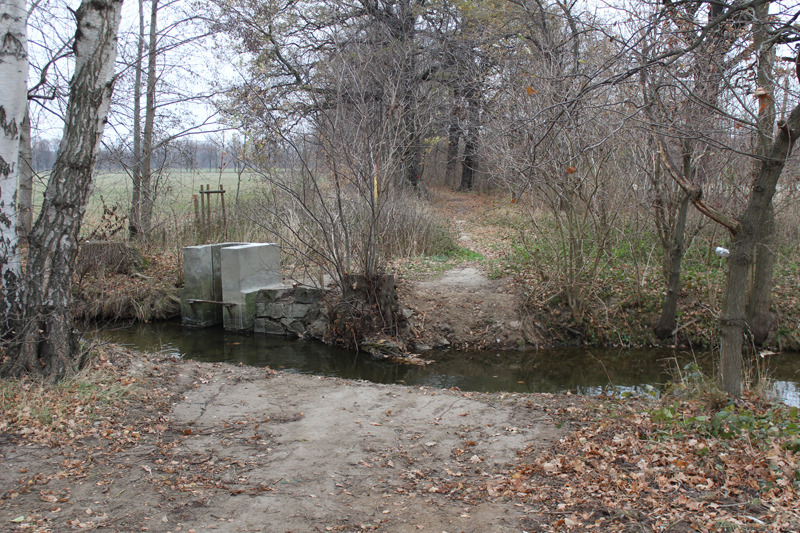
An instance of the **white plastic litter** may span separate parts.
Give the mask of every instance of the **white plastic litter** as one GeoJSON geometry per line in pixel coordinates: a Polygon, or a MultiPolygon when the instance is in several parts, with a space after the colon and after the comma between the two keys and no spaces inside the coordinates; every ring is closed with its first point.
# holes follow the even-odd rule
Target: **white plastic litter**
{"type": "Polygon", "coordinates": [[[723,258],[727,258],[730,254],[730,252],[728,249],[721,247],[716,247],[715,252],[717,255],[723,258]]]}

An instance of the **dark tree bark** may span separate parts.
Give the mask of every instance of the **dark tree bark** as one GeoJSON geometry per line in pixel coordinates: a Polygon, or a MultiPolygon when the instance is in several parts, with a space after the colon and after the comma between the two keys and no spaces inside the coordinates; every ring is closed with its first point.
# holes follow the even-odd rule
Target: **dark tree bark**
{"type": "Polygon", "coordinates": [[[22,304],[19,315],[15,317],[16,333],[0,372],[4,376],[41,375],[55,382],[76,369],[78,356],[76,336],[72,324],[72,281],[81,223],[92,186],[92,175],[111,97],[118,30],[122,0],[84,0],[75,12],[77,27],[74,45],[76,64],[70,88],[65,127],[57,158],[46,189],[41,212],[29,236],[30,250],[21,293],[22,304]]]}
{"type": "Polygon", "coordinates": [[[681,269],[685,248],[685,230],[690,198],[689,194],[684,193],[679,205],[678,211],[672,231],[672,241],[665,251],[668,257],[668,277],[667,290],[659,320],[653,330],[659,338],[664,339],[672,335],[676,328],[677,324],[676,318],[681,284],[681,269]]]}
{"type": "Polygon", "coordinates": [[[797,137],[800,133],[800,104],[791,111],[788,121],[778,123],[779,132],[766,158],[762,163],[757,177],[751,188],[751,194],[744,212],[739,219],[731,246],[728,271],[721,306],[720,384],[725,392],[737,397],[741,394],[743,355],[742,356],[743,333],[747,325],[746,301],[748,280],[763,222],[769,218],[768,214],[778,181],[797,137]]]}
{"type": "Polygon", "coordinates": [[[475,173],[478,165],[478,138],[480,126],[479,122],[480,118],[479,103],[477,90],[471,89],[466,97],[466,101],[467,109],[466,114],[467,126],[465,134],[465,143],[464,154],[462,162],[462,172],[459,190],[464,191],[473,190],[475,173]]]}
{"type": "Polygon", "coordinates": [[[33,211],[32,198],[33,180],[34,174],[33,167],[29,110],[26,107],[26,113],[20,131],[19,170],[19,178],[16,203],[17,213],[17,230],[20,243],[23,244],[27,242],[27,238],[32,226],[33,211]]]}
{"type": "Polygon", "coordinates": [[[459,144],[461,136],[461,130],[458,123],[457,111],[454,110],[448,130],[448,142],[445,177],[447,184],[454,184],[456,181],[456,171],[458,162],[459,150],[459,144]]]}
{"type": "Polygon", "coordinates": [[[142,65],[144,49],[144,0],[138,0],[139,31],[137,45],[137,53],[135,67],[134,96],[133,107],[133,155],[131,208],[129,230],[130,235],[133,239],[141,233],[141,227],[142,149],[141,104],[142,65]]]}
{"type": "MultiPolygon", "coordinates": [[[[772,284],[775,259],[774,250],[775,217],[773,204],[770,202],[759,227],[758,244],[755,249],[755,260],[752,283],[748,298],[747,315],[749,329],[754,343],[760,346],[767,338],[774,318],[770,311],[772,284]]],[[[755,8],[755,34],[753,46],[758,53],[757,86],[766,92],[768,96],[764,104],[759,106],[758,129],[756,139],[757,155],[766,156],[770,147],[771,135],[776,116],[776,109],[774,97],[774,88],[773,66],[775,59],[775,49],[771,46],[765,46],[769,35],[767,24],[770,4],[766,3],[755,8]]],[[[753,174],[757,175],[758,166],[753,174]]]]}
{"type": "Polygon", "coordinates": [[[773,206],[771,202],[767,209],[759,231],[759,242],[755,249],[755,267],[753,271],[753,280],[747,310],[748,325],[754,344],[759,345],[764,343],[768,337],[770,328],[776,319],[770,312],[771,295],[775,258],[774,248],[775,221],[773,206]]]}

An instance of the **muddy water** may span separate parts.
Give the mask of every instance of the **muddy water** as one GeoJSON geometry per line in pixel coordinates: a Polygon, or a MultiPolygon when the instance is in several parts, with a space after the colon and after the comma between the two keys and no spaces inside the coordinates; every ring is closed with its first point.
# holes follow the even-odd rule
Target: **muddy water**
{"type": "MultiPolygon", "coordinates": [[[[594,395],[607,391],[638,394],[655,394],[681,369],[692,362],[709,371],[714,367],[711,355],[669,350],[619,350],[576,348],[529,351],[494,352],[430,352],[423,355],[433,363],[421,366],[375,361],[366,356],[320,344],[263,335],[241,335],[224,332],[221,328],[191,329],[170,323],[154,324],[137,324],[124,328],[104,329],[96,333],[101,340],[112,341],[145,351],[158,352],[206,362],[238,362],[254,366],[263,366],[295,372],[365,380],[380,383],[398,383],[446,388],[456,387],[465,391],[560,392],[594,395]]],[[[768,357],[768,366],[776,394],[786,403],[800,407],[800,354],[782,354],[768,357]]]]}

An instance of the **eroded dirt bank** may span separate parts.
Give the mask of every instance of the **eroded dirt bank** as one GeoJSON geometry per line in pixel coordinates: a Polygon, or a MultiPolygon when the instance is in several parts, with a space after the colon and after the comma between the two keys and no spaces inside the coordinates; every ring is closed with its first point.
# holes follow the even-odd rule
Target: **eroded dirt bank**
{"type": "Polygon", "coordinates": [[[384,385],[274,372],[264,369],[134,358],[128,371],[152,390],[148,400],[121,420],[98,423],[75,439],[41,445],[33,436],[0,432],[0,529],[32,531],[94,530],[99,531],[461,531],[520,531],[525,509],[510,502],[489,502],[485,488],[499,472],[512,468],[518,451],[530,444],[547,448],[562,434],[551,417],[531,396],[468,393],[384,385]]]}

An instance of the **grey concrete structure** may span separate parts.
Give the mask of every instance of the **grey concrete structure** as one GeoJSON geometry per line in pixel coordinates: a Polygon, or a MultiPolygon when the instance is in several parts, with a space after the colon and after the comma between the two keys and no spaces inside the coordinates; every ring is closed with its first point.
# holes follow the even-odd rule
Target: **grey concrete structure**
{"type": "Polygon", "coordinates": [[[184,247],[184,270],[185,286],[182,292],[181,302],[183,325],[205,327],[223,324],[226,330],[243,331],[321,339],[327,330],[327,318],[323,303],[324,290],[305,286],[285,286],[281,284],[280,248],[277,244],[231,243],[184,247]]]}
{"type": "Polygon", "coordinates": [[[223,302],[221,279],[221,261],[220,250],[227,247],[238,246],[247,243],[235,242],[228,242],[215,244],[186,247],[183,250],[184,278],[184,287],[181,293],[181,301],[182,323],[189,326],[202,327],[207,327],[223,323],[224,306],[210,302],[223,302]]]}
{"type": "Polygon", "coordinates": [[[221,275],[222,299],[227,305],[223,317],[223,323],[226,330],[249,331],[253,330],[253,320],[255,316],[255,304],[256,294],[259,290],[267,288],[277,288],[281,286],[280,255],[280,247],[276,244],[253,243],[222,248],[220,252],[221,258],[221,275]]]}
{"type": "Polygon", "coordinates": [[[193,246],[183,248],[184,280],[184,287],[181,293],[181,304],[182,324],[199,327],[208,327],[216,324],[217,307],[212,304],[199,302],[195,300],[206,301],[215,300],[214,287],[214,280],[212,262],[212,252],[210,246],[193,246]]]}

